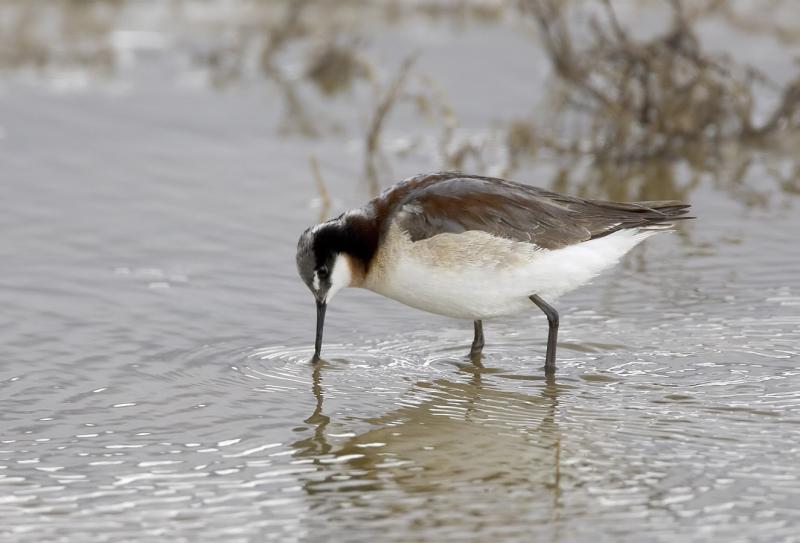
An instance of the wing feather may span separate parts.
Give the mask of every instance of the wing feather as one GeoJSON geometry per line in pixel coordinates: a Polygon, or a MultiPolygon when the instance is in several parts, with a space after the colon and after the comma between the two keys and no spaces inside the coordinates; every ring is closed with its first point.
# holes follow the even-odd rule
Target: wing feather
{"type": "Polygon", "coordinates": [[[450,173],[440,173],[413,178],[403,183],[413,183],[402,198],[394,199],[395,222],[408,233],[414,242],[443,233],[459,233],[471,230],[480,230],[496,236],[534,244],[545,249],[556,249],[605,235],[621,229],[668,223],[681,218],[689,206],[676,201],[620,203],[580,199],[501,179],[450,173]]]}

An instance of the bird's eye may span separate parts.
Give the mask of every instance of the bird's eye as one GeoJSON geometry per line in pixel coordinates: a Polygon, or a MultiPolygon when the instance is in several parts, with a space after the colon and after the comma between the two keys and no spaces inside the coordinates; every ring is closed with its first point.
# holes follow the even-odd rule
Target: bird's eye
{"type": "Polygon", "coordinates": [[[317,272],[319,277],[321,278],[325,278],[328,276],[329,272],[328,268],[325,266],[319,268],[317,272]]]}

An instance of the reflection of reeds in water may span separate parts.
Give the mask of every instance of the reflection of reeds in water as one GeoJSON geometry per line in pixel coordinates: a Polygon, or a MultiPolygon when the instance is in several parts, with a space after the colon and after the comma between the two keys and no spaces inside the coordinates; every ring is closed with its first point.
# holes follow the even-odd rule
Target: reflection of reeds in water
{"type": "Polygon", "coordinates": [[[372,66],[360,56],[355,43],[341,44],[329,40],[322,46],[315,49],[309,57],[309,63],[304,75],[325,95],[332,96],[350,91],[355,81],[359,79],[372,79],[372,66]]]}
{"type": "Polygon", "coordinates": [[[567,19],[565,3],[548,0],[529,0],[525,5],[538,23],[542,42],[556,73],[563,82],[561,105],[582,115],[586,122],[585,133],[561,144],[561,150],[590,153],[602,160],[626,161],[650,158],[689,158],[695,161],[713,158],[719,146],[732,141],[748,143],[766,138],[777,132],[800,127],[800,77],[787,85],[780,101],[763,123],[759,124],[754,120],[755,86],[767,79],[753,67],[739,65],[726,57],[712,55],[702,49],[700,42],[679,0],[672,0],[672,23],[667,32],[646,40],[635,40],[618,20],[610,0],[602,0],[605,18],[591,18],[585,38],[589,45],[580,46],[567,19]]]}
{"type": "Polygon", "coordinates": [[[365,174],[369,187],[370,194],[375,197],[379,191],[380,185],[378,175],[379,162],[383,160],[383,153],[381,152],[380,139],[388,115],[398,100],[409,72],[414,61],[414,57],[409,57],[401,65],[396,75],[388,84],[385,90],[380,93],[380,97],[375,107],[365,139],[365,174]]]}
{"type": "Polygon", "coordinates": [[[103,9],[98,9],[97,2],[84,2],[65,0],[55,0],[51,2],[24,1],[0,3],[0,70],[16,70],[32,68],[40,73],[52,70],[82,69],[88,71],[95,77],[106,77],[114,72],[116,61],[111,42],[111,33],[115,26],[115,19],[123,7],[124,1],[103,2],[103,9]]]}
{"type": "MultiPolygon", "coordinates": [[[[722,185],[746,205],[764,205],[768,200],[769,187],[749,187],[742,181],[754,165],[764,163],[781,190],[797,191],[798,180],[779,174],[759,152],[800,128],[800,74],[780,91],[776,106],[757,123],[756,99],[776,86],[755,68],[703,50],[692,24],[695,17],[714,15],[742,19],[733,9],[721,9],[718,2],[689,2],[690,10],[679,0],[671,0],[672,24],[666,33],[644,40],[635,40],[617,18],[611,0],[597,0],[595,4],[603,9],[604,17],[591,16],[587,35],[576,41],[570,12],[587,5],[551,0],[527,0],[522,11],[531,15],[538,25],[541,42],[561,83],[549,102],[555,106],[542,119],[520,118],[512,120],[484,141],[453,138],[458,121],[431,84],[427,96],[438,99],[440,130],[440,165],[446,169],[478,171],[491,174],[511,175],[531,157],[556,154],[563,165],[552,184],[557,190],[576,191],[585,196],[624,200],[663,198],[687,199],[703,175],[729,179],[722,185]],[[504,163],[487,159],[484,152],[503,147],[504,163]],[[687,165],[692,178],[678,180],[673,172],[687,165]]],[[[367,144],[367,179],[377,179],[376,162],[386,162],[378,146],[367,144]]],[[[372,130],[367,142],[378,140],[372,130]]],[[[790,34],[784,24],[781,35],[790,34]]]]}
{"type": "MultiPolygon", "coordinates": [[[[0,70],[28,70],[46,75],[61,70],[84,70],[89,77],[112,78],[124,53],[130,20],[148,20],[151,38],[163,38],[164,53],[188,56],[191,66],[205,70],[211,87],[222,88],[256,78],[269,80],[277,90],[283,112],[276,129],[285,136],[320,137],[340,134],[349,119],[336,118],[338,108],[321,107],[317,101],[372,91],[373,99],[363,134],[364,176],[373,195],[392,177],[391,143],[385,135],[395,115],[416,115],[428,125],[419,133],[403,134],[405,149],[425,148],[434,167],[510,177],[533,158],[547,157],[562,165],[551,184],[589,196],[623,199],[685,198],[696,183],[676,180],[677,164],[688,165],[694,178],[709,173],[735,196],[747,204],[764,204],[766,190],[740,182],[755,165],[762,166],[784,192],[798,192],[797,159],[780,167],[752,152],[774,147],[800,128],[800,76],[781,89],[735,57],[708,54],[697,37],[695,21],[711,17],[741,31],[771,35],[787,44],[799,41],[800,27],[789,15],[798,13],[797,5],[785,0],[770,0],[768,9],[749,8],[713,0],[654,1],[646,10],[661,4],[671,6],[671,25],[664,34],[635,39],[618,18],[612,0],[573,2],[525,0],[520,18],[514,4],[468,0],[452,2],[414,2],[349,0],[334,3],[311,0],[254,3],[242,1],[210,18],[193,9],[204,2],[177,0],[160,5],[160,18],[135,19],[147,9],[130,0],[30,2],[26,0],[0,2],[0,70]],[[454,27],[487,24],[524,28],[532,21],[538,28],[537,38],[551,63],[558,82],[551,92],[547,108],[537,116],[519,115],[476,135],[459,132],[459,118],[436,81],[406,62],[385,74],[367,46],[369,33],[387,25],[415,24],[421,21],[454,27]],[[776,102],[768,113],[755,116],[757,101],[772,92],[776,102]],[[299,70],[286,63],[287,56],[301,61],[299,70]]],[[[548,180],[527,179],[542,185],[548,180]]]]}

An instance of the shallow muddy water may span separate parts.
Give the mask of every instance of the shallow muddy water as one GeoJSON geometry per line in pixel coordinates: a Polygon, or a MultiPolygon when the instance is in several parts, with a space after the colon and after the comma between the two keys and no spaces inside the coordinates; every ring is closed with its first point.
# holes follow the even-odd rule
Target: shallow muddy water
{"type": "MultiPolygon", "coordinates": [[[[57,58],[42,70],[22,53],[0,82],[0,537],[15,541],[620,541],[795,540],[800,530],[800,196],[775,180],[774,169],[791,178],[793,152],[760,152],[739,185],[709,173],[689,190],[694,172],[683,166],[647,177],[644,188],[585,187],[598,193],[631,191],[639,199],[686,197],[698,219],[644,243],[612,271],[554,303],[561,313],[558,373],[550,382],[542,374],[547,322],[538,311],[485,324],[487,347],[480,368],[466,358],[473,325],[429,315],[361,291],[341,292],[329,308],[323,364],[311,366],[315,306],[294,269],[296,237],[320,215],[307,158],[317,156],[337,213],[368,198],[360,155],[365,87],[331,100],[303,89],[314,115],[335,118],[347,125],[315,139],[285,133],[286,93],[253,75],[221,88],[207,82],[206,68],[185,64],[198,45],[180,32],[207,16],[225,19],[238,3],[190,3],[198,12],[170,26],[134,2],[103,36],[118,63],[109,73],[57,58]]],[[[529,105],[547,65],[534,41],[492,20],[453,25],[429,19],[388,25],[367,46],[388,74],[408,51],[421,50],[418,63],[448,91],[465,127],[479,132],[529,105]],[[510,83],[508,91],[468,84],[470,68],[510,83]],[[524,45],[530,57],[512,54],[524,45]]],[[[400,109],[384,136],[391,147],[417,136],[434,138],[437,128],[400,109]]],[[[561,188],[563,163],[545,156],[512,174],[518,181],[561,188]]],[[[394,159],[384,181],[439,167],[424,145],[394,159]]],[[[579,190],[578,171],[566,188],[579,190]]],[[[30,41],[11,42],[26,52],[30,41]]]]}

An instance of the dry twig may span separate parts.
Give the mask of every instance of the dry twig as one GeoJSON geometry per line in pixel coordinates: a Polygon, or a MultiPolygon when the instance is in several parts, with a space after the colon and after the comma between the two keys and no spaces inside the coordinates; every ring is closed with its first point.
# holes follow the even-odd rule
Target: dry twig
{"type": "Polygon", "coordinates": [[[309,163],[315,183],[320,199],[320,212],[319,221],[322,222],[328,218],[331,206],[331,199],[319,167],[318,162],[315,156],[311,155],[309,158],[309,163]]]}
{"type": "Polygon", "coordinates": [[[378,174],[377,160],[383,156],[380,150],[380,140],[386,119],[399,97],[411,68],[416,59],[416,55],[411,55],[404,60],[394,78],[389,84],[374,110],[365,141],[365,174],[371,195],[377,195],[380,185],[378,174]]]}

